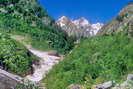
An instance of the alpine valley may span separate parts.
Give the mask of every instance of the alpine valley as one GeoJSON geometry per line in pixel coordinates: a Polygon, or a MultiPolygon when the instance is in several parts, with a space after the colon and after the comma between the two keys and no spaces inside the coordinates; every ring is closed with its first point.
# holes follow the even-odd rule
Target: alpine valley
{"type": "Polygon", "coordinates": [[[48,13],[45,8],[43,8],[38,0],[0,0],[0,89],[133,89],[133,2],[129,2],[129,4],[124,7],[116,17],[106,24],[100,23],[102,22],[92,23],[83,17],[74,20],[67,17],[63,16],[57,20],[53,19],[48,13]]]}

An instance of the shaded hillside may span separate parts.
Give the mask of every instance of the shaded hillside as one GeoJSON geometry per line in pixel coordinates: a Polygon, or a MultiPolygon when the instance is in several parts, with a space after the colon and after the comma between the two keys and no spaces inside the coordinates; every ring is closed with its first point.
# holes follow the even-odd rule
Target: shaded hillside
{"type": "Polygon", "coordinates": [[[1,32],[2,31],[10,33],[21,34],[26,34],[30,36],[31,36],[32,40],[31,43],[33,46],[34,47],[39,49],[43,49],[43,50],[52,48],[57,50],[60,52],[64,52],[68,51],[72,48],[73,44],[72,40],[68,38],[66,34],[60,30],[60,28],[54,24],[54,20],[48,15],[46,11],[42,9],[42,8],[37,1],[38,0],[1,0],[0,3],[0,28],[2,28],[1,32]]]}

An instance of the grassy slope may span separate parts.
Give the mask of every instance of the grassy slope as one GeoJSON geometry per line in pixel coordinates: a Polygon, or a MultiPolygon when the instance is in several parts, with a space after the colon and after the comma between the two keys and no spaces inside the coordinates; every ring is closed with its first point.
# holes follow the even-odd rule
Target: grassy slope
{"type": "Polygon", "coordinates": [[[50,89],[64,89],[69,85],[74,83],[79,84],[84,84],[85,80],[89,81],[89,86],[90,86],[97,83],[99,81],[104,82],[102,81],[111,80],[118,80],[118,81],[124,77],[124,75],[128,74],[130,71],[130,74],[133,70],[133,59],[132,61],[133,55],[132,56],[133,50],[133,39],[129,39],[127,36],[118,34],[120,35],[95,37],[83,40],[79,46],[73,50],[73,52],[69,55],[61,62],[52,69],[48,74],[45,80],[47,88],[50,89]]]}

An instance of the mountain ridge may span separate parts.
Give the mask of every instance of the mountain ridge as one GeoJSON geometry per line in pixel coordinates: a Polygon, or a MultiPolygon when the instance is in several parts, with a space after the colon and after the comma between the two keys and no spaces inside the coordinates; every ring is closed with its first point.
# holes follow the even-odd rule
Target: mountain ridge
{"type": "Polygon", "coordinates": [[[98,31],[97,35],[106,35],[113,34],[125,31],[125,33],[126,31],[128,35],[133,35],[132,32],[133,17],[132,15],[133,13],[133,2],[131,2],[121,10],[117,16],[110,21],[105,25],[98,31]]]}

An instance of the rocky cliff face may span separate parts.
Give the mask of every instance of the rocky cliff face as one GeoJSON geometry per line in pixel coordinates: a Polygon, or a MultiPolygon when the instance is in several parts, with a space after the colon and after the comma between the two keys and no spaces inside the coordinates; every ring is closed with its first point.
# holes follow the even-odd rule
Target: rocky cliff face
{"type": "Polygon", "coordinates": [[[116,33],[123,31],[127,32],[129,36],[130,35],[133,35],[133,2],[131,2],[126,6],[124,6],[126,7],[122,9],[117,17],[116,17],[111,21],[102,27],[102,29],[98,31],[97,35],[111,34],[116,33]]]}
{"type": "Polygon", "coordinates": [[[62,17],[58,20],[56,22],[69,36],[75,36],[79,39],[84,37],[88,37],[96,35],[96,34],[98,31],[98,30],[104,25],[100,23],[92,24],[86,19],[82,17],[82,18],[76,20],[72,20],[68,18],[65,16],[62,17]]]}

